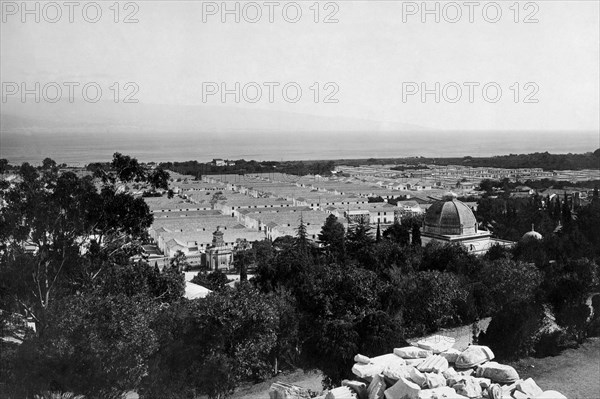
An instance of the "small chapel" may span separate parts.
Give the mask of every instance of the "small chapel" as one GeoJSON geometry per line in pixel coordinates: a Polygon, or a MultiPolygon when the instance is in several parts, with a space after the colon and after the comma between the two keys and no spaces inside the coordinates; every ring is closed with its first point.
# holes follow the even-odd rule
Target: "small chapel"
{"type": "Polygon", "coordinates": [[[227,247],[224,240],[224,233],[221,229],[221,226],[217,226],[217,230],[213,232],[213,238],[211,243],[206,250],[206,264],[211,271],[224,270],[230,269],[233,265],[233,250],[227,247]]]}

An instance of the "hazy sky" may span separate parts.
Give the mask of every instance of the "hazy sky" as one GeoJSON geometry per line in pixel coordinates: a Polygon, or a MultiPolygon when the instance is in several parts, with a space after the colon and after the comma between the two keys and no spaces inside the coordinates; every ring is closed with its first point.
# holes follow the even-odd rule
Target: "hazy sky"
{"type": "MultiPolygon", "coordinates": [[[[124,90],[124,83],[134,82],[140,90],[133,96],[142,104],[201,105],[282,111],[333,118],[355,118],[377,122],[382,131],[396,129],[399,124],[438,130],[550,130],[599,131],[599,1],[556,1],[518,2],[516,8],[513,1],[481,2],[472,11],[473,22],[469,22],[469,8],[462,3],[438,2],[440,22],[436,24],[433,13],[422,23],[422,2],[374,1],[311,1],[257,3],[226,1],[228,9],[239,7],[240,23],[234,21],[235,15],[221,15],[223,2],[181,1],[140,1],[119,3],[119,23],[114,23],[113,1],[99,2],[102,15],[98,23],[84,21],[82,7],[90,2],[81,2],[69,23],[69,9],[58,2],[63,15],[57,23],[48,22],[56,16],[56,9],[40,7],[40,23],[34,21],[35,15],[22,15],[21,2],[2,1],[1,47],[1,77],[4,97],[11,82],[44,85],[51,82],[97,83],[103,90],[102,100],[113,100],[112,82],[120,82],[120,100],[134,89],[124,90]],[[234,95],[228,95],[224,104],[218,94],[202,98],[208,81],[233,89],[240,82],[240,103],[234,103],[234,95]],[[291,81],[303,90],[298,103],[286,102],[281,88],[291,81]],[[430,91],[439,82],[440,103],[435,103],[435,94],[426,95],[424,103],[419,93],[408,96],[407,89],[420,90],[423,82],[430,91]],[[258,103],[247,101],[256,97],[255,86],[250,85],[244,98],[241,88],[253,81],[263,88],[258,103]],[[275,82],[273,103],[269,102],[267,82],[275,82]],[[123,23],[123,18],[133,12],[138,23],[123,23]],[[472,82],[474,101],[469,102],[469,87],[464,82],[472,82]],[[286,21],[295,19],[298,7],[303,13],[296,24],[286,21]],[[463,92],[460,100],[452,104],[459,86],[463,92]],[[263,13],[259,21],[252,24],[257,8],[263,13]],[[327,93],[338,103],[324,103],[327,93]],[[503,91],[497,102],[493,102],[498,87],[503,91]],[[323,23],[328,15],[338,23],[323,23]],[[463,15],[455,24],[446,20],[458,19],[457,10],[463,15]],[[493,23],[498,7],[503,14],[493,23]],[[487,100],[481,88],[488,83],[487,100]],[[319,101],[315,104],[314,95],[318,85],[319,101]],[[524,23],[525,19],[537,19],[538,23],[524,23]],[[268,21],[272,9],[274,22],[268,21]]],[[[22,105],[18,95],[8,95],[2,112],[29,116],[32,95],[22,105]]],[[[75,89],[74,111],[82,101],[79,89],[75,89]]],[[[93,20],[96,10],[90,5],[85,15],[93,20]]],[[[437,6],[435,1],[427,1],[430,10],[437,6]]],[[[65,87],[62,96],[63,103],[68,93],[65,87]]],[[[296,96],[291,85],[290,97],[296,96]]]]}

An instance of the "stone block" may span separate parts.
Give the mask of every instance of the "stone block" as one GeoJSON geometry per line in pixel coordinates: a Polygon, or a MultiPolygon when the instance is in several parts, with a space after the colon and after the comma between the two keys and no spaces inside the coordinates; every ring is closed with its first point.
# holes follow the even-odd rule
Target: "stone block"
{"type": "Polygon", "coordinates": [[[358,399],[368,399],[368,397],[367,384],[363,382],[352,380],[343,380],[342,382],[342,386],[346,386],[353,390],[356,394],[358,399]]]}
{"type": "Polygon", "coordinates": [[[513,391],[512,396],[514,399],[529,399],[529,396],[522,392],[518,390],[514,390],[516,391],[513,391]]]}
{"type": "Polygon", "coordinates": [[[503,393],[501,388],[500,385],[496,384],[491,384],[487,389],[487,394],[489,399],[503,399],[503,393]]]}
{"type": "Polygon", "coordinates": [[[455,364],[456,368],[471,368],[488,361],[492,360],[494,357],[494,355],[490,348],[486,346],[472,345],[463,351],[458,357],[455,364]]]}
{"type": "Polygon", "coordinates": [[[480,398],[482,395],[482,391],[481,387],[474,377],[465,377],[451,387],[459,394],[465,396],[469,398],[480,398]]]}
{"type": "Polygon", "coordinates": [[[369,357],[360,354],[356,354],[358,355],[355,355],[354,360],[356,363],[369,364],[371,361],[369,357]]]}
{"type": "Polygon", "coordinates": [[[416,368],[412,368],[410,371],[409,379],[420,387],[424,387],[426,384],[426,379],[425,374],[424,374],[416,368]]]}
{"type": "Polygon", "coordinates": [[[382,375],[377,374],[372,377],[372,379],[367,389],[368,399],[383,399],[386,388],[386,384],[382,375]]]}
{"type": "Polygon", "coordinates": [[[310,399],[310,393],[308,389],[282,382],[276,382],[271,385],[269,391],[269,395],[270,399],[310,399]]]}
{"type": "Polygon", "coordinates": [[[487,378],[483,378],[479,377],[480,378],[476,378],[476,380],[484,390],[490,387],[491,385],[491,380],[487,378]]]}
{"type": "Polygon", "coordinates": [[[394,349],[394,354],[405,359],[409,359],[426,358],[434,353],[431,351],[420,348],[413,346],[407,346],[409,347],[397,348],[394,349]]]}
{"type": "Polygon", "coordinates": [[[543,391],[535,382],[532,378],[529,378],[523,381],[522,381],[516,385],[516,389],[522,392],[528,396],[529,397],[533,397],[541,395],[543,391]]]}
{"type": "Polygon", "coordinates": [[[418,358],[416,359],[405,359],[407,365],[411,366],[416,367],[425,361],[425,358],[418,358]]]}
{"type": "Polygon", "coordinates": [[[352,368],[352,372],[359,378],[368,379],[376,374],[380,374],[384,371],[386,367],[390,365],[395,366],[401,366],[406,364],[404,359],[392,353],[370,358],[370,364],[358,363],[354,364],[352,368]]]}
{"type": "Polygon", "coordinates": [[[446,380],[442,374],[434,373],[427,373],[425,374],[426,380],[426,386],[431,389],[436,388],[443,387],[447,385],[446,380]]]}
{"type": "Polygon", "coordinates": [[[356,393],[346,386],[342,386],[340,387],[334,388],[330,390],[329,391],[326,395],[325,399],[356,399],[357,396],[356,393]]]}
{"type": "Polygon", "coordinates": [[[450,363],[454,363],[457,361],[458,357],[462,352],[456,349],[452,348],[449,349],[443,352],[439,353],[439,355],[445,358],[450,363]]]}
{"type": "Polygon", "coordinates": [[[448,369],[449,365],[447,360],[443,357],[439,355],[431,355],[422,363],[417,366],[418,369],[423,372],[429,372],[440,373],[448,369]]]}
{"type": "Polygon", "coordinates": [[[402,377],[396,384],[389,388],[385,392],[385,399],[418,399],[419,393],[422,389],[414,383],[402,377]]]}
{"type": "Polygon", "coordinates": [[[512,366],[496,363],[498,362],[489,362],[479,366],[476,371],[476,376],[478,377],[489,378],[491,381],[504,384],[509,384],[519,380],[519,376],[516,370],[512,366]]]}
{"type": "Polygon", "coordinates": [[[383,374],[384,376],[395,383],[398,380],[403,377],[405,378],[409,378],[411,371],[415,369],[413,366],[394,364],[390,364],[384,369],[383,374]]]}
{"type": "Polygon", "coordinates": [[[430,399],[455,398],[460,397],[453,388],[447,387],[440,387],[438,388],[420,390],[418,398],[421,399],[430,399]]]}

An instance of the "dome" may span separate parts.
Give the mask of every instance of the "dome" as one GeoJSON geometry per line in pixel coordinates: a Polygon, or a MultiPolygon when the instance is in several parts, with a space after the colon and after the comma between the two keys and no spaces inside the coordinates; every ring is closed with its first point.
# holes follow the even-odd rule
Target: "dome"
{"type": "Polygon", "coordinates": [[[533,226],[532,225],[532,230],[526,233],[522,236],[522,240],[530,240],[528,239],[542,240],[543,236],[539,233],[534,230],[533,226]]]}
{"type": "Polygon", "coordinates": [[[429,207],[426,213],[424,223],[424,233],[429,233],[441,235],[468,235],[477,233],[477,221],[472,211],[467,205],[460,201],[455,199],[449,199],[444,201],[437,201],[429,207]]]}

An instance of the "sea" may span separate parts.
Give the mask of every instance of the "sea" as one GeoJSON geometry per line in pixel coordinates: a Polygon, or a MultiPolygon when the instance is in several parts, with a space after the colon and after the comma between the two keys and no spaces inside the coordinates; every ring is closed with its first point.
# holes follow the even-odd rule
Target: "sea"
{"type": "Polygon", "coordinates": [[[208,162],[214,158],[266,161],[364,159],[371,158],[436,157],[488,156],[539,152],[560,153],[581,153],[592,152],[600,147],[600,134],[596,132],[451,132],[347,133],[297,133],[293,132],[271,133],[206,133],[188,134],[160,133],[144,134],[88,133],[83,134],[15,133],[0,133],[0,158],[4,158],[13,164],[28,162],[35,165],[47,157],[72,166],[83,166],[91,162],[108,162],[117,151],[134,157],[143,162],[190,161],[208,162]]]}

